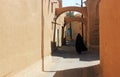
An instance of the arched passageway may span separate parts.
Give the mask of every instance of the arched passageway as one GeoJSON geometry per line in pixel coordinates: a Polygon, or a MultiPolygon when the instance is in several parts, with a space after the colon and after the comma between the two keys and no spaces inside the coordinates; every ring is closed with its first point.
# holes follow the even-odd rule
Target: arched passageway
{"type": "Polygon", "coordinates": [[[72,18],[68,17],[65,17],[64,20],[66,24],[70,24],[68,23],[76,21],[79,22],[83,22],[83,24],[87,25],[87,19],[86,18],[76,17],[70,17],[72,18]]]}
{"type": "Polygon", "coordinates": [[[82,13],[86,18],[87,16],[87,8],[85,7],[81,7],[72,6],[68,7],[58,8],[56,8],[55,13],[56,19],[63,13],[67,11],[76,11],[82,13]]]}
{"type": "MultiPolygon", "coordinates": [[[[78,39],[82,41],[82,46],[85,47],[86,47],[85,44],[86,46],[87,38],[87,22],[86,18],[81,18],[80,16],[68,17],[67,16],[64,18],[65,24],[62,29],[62,44],[65,45],[69,45],[67,46],[74,45],[76,47],[75,45],[76,42],[75,41],[78,41],[76,40],[78,33],[79,35],[80,33],[82,38],[80,39],[78,39]],[[69,29],[73,32],[69,32],[70,33],[72,34],[69,34],[73,36],[72,37],[71,39],[69,35],[68,37],[68,32],[69,29]],[[85,30],[83,31],[82,30],[82,26],[83,26],[85,30]],[[82,35],[82,31],[84,34],[84,36],[82,35]],[[75,43],[73,44],[72,42],[71,44],[71,40],[73,42],[75,43]],[[81,25],[82,22],[84,25],[81,25]],[[68,44],[65,43],[66,41],[67,43],[68,44]]],[[[79,13],[78,15],[80,15],[79,13]]]]}
{"type": "MultiPolygon", "coordinates": [[[[64,13],[68,11],[76,11],[82,13],[82,14],[84,18],[76,18],[78,17],[70,19],[69,21],[69,19],[63,23],[66,23],[64,25],[62,29],[64,29],[64,27],[66,24],[67,23],[69,23],[73,21],[79,21],[85,24],[86,26],[87,24],[87,18],[86,20],[87,16],[87,8],[86,7],[82,7],[70,6],[70,7],[56,8],[55,13],[55,19],[54,17],[55,25],[54,23],[55,28],[54,26],[54,30],[53,43],[55,41],[55,37],[56,33],[55,34],[56,28],[56,22],[59,16],[64,13]]],[[[65,18],[64,20],[66,20],[65,18]]],[[[62,32],[63,32],[63,31],[62,30],[62,32]]],[[[62,36],[63,36],[63,35],[62,34],[62,36]]]]}
{"type": "MultiPolygon", "coordinates": [[[[67,15],[64,19],[66,25],[64,25],[64,27],[68,26],[66,27],[74,25],[73,26],[74,29],[75,27],[76,31],[78,27],[79,29],[81,25],[81,28],[83,26],[84,28],[85,30],[82,31],[81,34],[83,38],[87,36],[87,20],[88,19],[84,18],[78,16],[72,17],[67,17],[67,15]],[[84,36],[82,35],[84,32],[84,36]],[[82,26],[82,22],[83,24],[82,26]],[[77,23],[74,23],[75,22],[77,23]],[[71,24],[72,23],[74,24],[71,24]],[[83,33],[82,34],[82,32],[83,32],[83,33]]],[[[87,39],[85,39],[83,40],[87,41],[87,39]]],[[[72,35],[73,35],[73,34],[72,33],[72,35]]]]}
{"type": "MultiPolygon", "coordinates": [[[[64,26],[62,26],[64,31],[64,27],[66,27],[66,25],[72,22],[76,21],[83,22],[83,24],[87,25],[88,28],[88,23],[90,25],[89,30],[90,31],[87,30],[85,30],[89,32],[87,32],[88,34],[87,35],[93,34],[92,31],[93,30],[92,27],[94,28],[91,24],[92,22],[93,24],[96,20],[97,19],[93,20],[92,19],[92,18],[89,17],[93,17],[92,16],[94,14],[95,16],[96,12],[95,14],[95,8],[92,14],[90,13],[89,14],[91,15],[91,16],[86,15],[88,14],[87,10],[88,12],[88,10],[85,6],[86,9],[80,8],[83,9],[78,11],[78,8],[77,10],[70,7],[71,8],[67,7],[69,8],[64,7],[62,8],[58,8],[56,9],[55,18],[55,23],[58,17],[59,19],[59,16],[65,12],[70,11],[77,11],[81,13],[83,13],[84,17],[83,15],[84,18],[69,18],[71,19],[67,18],[65,20],[64,26]],[[83,12],[83,10],[86,10],[86,12],[83,12]],[[88,20],[88,16],[89,18],[89,22],[88,20]]],[[[55,56],[59,56],[64,58],[62,59],[68,58],[66,59],[71,58],[71,56],[75,55],[75,57],[72,58],[75,58],[76,56],[77,55],[79,55],[73,52],[76,51],[74,47],[70,46],[61,46],[63,47],[58,47],[58,50],[56,50],[57,52],[52,55],[55,56]]],[[[90,57],[86,60],[86,59],[87,58],[83,58],[83,63],[85,61],[93,62],[94,61],[99,61],[99,57],[98,53],[94,53],[94,56],[93,55],[93,53],[89,52],[85,52],[85,54],[82,54],[83,57],[85,57],[87,54],[87,57],[90,57]],[[92,59],[92,60],[89,59],[93,58],[92,59]],[[91,54],[92,56],[90,56],[91,54]]],[[[79,57],[80,59],[78,60],[82,60],[82,59],[81,54],[79,57]]],[[[89,41],[90,43],[91,41],[94,42],[92,40],[94,40],[94,37],[93,39],[89,41]]],[[[89,10],[89,12],[90,12],[91,7],[89,10]]],[[[64,63],[66,62],[62,62],[60,63],[64,63]]],[[[93,37],[92,35],[90,38],[90,40],[92,36],[93,37]]],[[[100,63],[98,62],[97,62],[98,64],[100,63]]],[[[63,66],[59,67],[62,68],[62,67],[63,66]]],[[[56,22],[55,25],[56,27],[56,22]]],[[[93,25],[95,25],[94,23],[93,25]]],[[[97,29],[93,29],[95,30],[97,29]]],[[[93,11],[93,8],[92,9],[93,11]]],[[[91,43],[90,44],[91,46],[91,43]]]]}

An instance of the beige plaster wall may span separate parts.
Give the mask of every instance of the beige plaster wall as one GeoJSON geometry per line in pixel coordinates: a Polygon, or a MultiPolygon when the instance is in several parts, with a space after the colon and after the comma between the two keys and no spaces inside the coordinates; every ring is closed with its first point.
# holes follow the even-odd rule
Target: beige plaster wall
{"type": "Polygon", "coordinates": [[[75,40],[76,40],[77,35],[79,32],[82,36],[82,29],[81,22],[75,21],[73,22],[72,23],[72,39],[75,40]]]}
{"type": "Polygon", "coordinates": [[[43,14],[44,16],[44,21],[43,20],[41,16],[42,10],[41,2],[42,0],[0,0],[0,39],[0,77],[4,77],[10,74],[11,73],[16,72],[22,70],[27,67],[28,67],[41,59],[41,26],[45,26],[44,27],[44,56],[47,56],[51,54],[51,42],[53,39],[53,29],[52,22],[53,20],[55,7],[59,7],[58,3],[54,5],[53,6],[53,13],[51,10],[52,7],[50,3],[57,0],[43,0],[44,2],[43,6],[44,8],[43,14]],[[41,24],[41,22],[45,22],[44,23],[44,25],[41,24]]]}
{"type": "MultiPolygon", "coordinates": [[[[51,5],[51,2],[54,2],[56,0],[50,0],[50,3],[49,0],[45,0],[47,1],[43,0],[44,5],[43,3],[44,10],[43,8],[43,13],[44,21],[43,19],[44,25],[43,24],[44,30],[44,55],[46,56],[50,55],[51,51],[51,42],[53,39],[52,40],[53,36],[53,32],[55,32],[53,30],[55,29],[53,28],[52,28],[52,24],[54,16],[54,12],[56,12],[54,10],[57,5],[57,3],[53,4],[53,8],[51,5]]],[[[54,24],[53,26],[54,27],[54,24]]]]}
{"type": "Polygon", "coordinates": [[[0,77],[4,76],[4,75],[8,74],[17,70],[19,70],[29,65],[30,65],[36,61],[40,59],[40,22],[41,24],[40,19],[40,0],[34,0],[36,1],[30,0],[0,0],[0,38],[1,36],[0,41],[0,77]]]}
{"type": "MultiPolygon", "coordinates": [[[[82,37],[82,23],[77,21],[73,21],[75,22],[72,22],[72,39],[75,40],[76,40],[77,35],[79,32],[82,37]]],[[[87,36],[86,31],[87,33],[86,26],[87,25],[83,24],[83,32],[84,36],[83,34],[84,40],[85,45],[87,41],[87,36]]]]}
{"type": "Polygon", "coordinates": [[[56,46],[59,46],[59,47],[62,46],[62,26],[64,26],[64,17],[65,17],[66,13],[63,13],[58,17],[56,26],[58,26],[56,27],[56,38],[55,39],[56,39],[56,46]],[[59,32],[58,31],[59,30],[59,32]],[[59,34],[58,33],[59,33],[59,34]],[[59,35],[59,36],[58,35],[59,35]]]}

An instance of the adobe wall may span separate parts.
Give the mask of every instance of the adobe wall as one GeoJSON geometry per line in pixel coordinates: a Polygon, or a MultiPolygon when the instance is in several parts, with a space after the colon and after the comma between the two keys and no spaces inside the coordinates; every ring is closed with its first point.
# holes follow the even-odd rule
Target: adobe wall
{"type": "Polygon", "coordinates": [[[87,6],[88,14],[88,28],[87,26],[88,30],[88,39],[87,37],[88,41],[88,44],[89,50],[96,50],[97,49],[98,51],[99,45],[99,10],[98,12],[99,8],[98,5],[99,7],[99,0],[87,0],[87,4],[86,2],[87,6]]]}
{"type": "Polygon", "coordinates": [[[64,18],[66,14],[64,13],[62,14],[58,17],[57,22],[59,24],[56,24],[57,28],[56,26],[56,46],[60,47],[61,45],[62,47],[62,28],[64,25],[64,18]],[[59,31],[59,32],[58,33],[58,31],[59,31]]]}
{"type": "MultiPolygon", "coordinates": [[[[72,36],[73,40],[76,40],[77,34],[80,33],[82,37],[82,23],[77,21],[73,21],[72,24],[73,25],[72,28],[72,36]]],[[[84,42],[86,45],[87,39],[87,26],[84,22],[83,27],[83,34],[84,42]]],[[[78,16],[76,14],[76,18],[77,17],[80,17],[78,13],[78,16]]]]}
{"type": "MultiPolygon", "coordinates": [[[[72,39],[75,40],[76,40],[77,35],[79,32],[82,37],[82,29],[81,22],[75,21],[73,22],[72,23],[72,39]]],[[[83,32],[84,30],[83,34],[84,32],[84,42],[88,40],[85,39],[87,38],[86,35],[86,25],[83,25],[83,30],[84,28],[83,32]]]]}
{"type": "Polygon", "coordinates": [[[103,74],[103,77],[120,77],[120,60],[119,62],[120,58],[120,20],[119,22],[120,18],[120,7],[119,9],[120,3],[119,5],[120,1],[118,0],[101,0],[100,5],[100,50],[101,50],[100,54],[101,58],[100,56],[102,70],[103,74]]]}
{"type": "MultiPolygon", "coordinates": [[[[51,42],[53,39],[53,28],[52,23],[54,15],[55,7],[59,8],[58,7],[59,5],[58,3],[53,5],[53,8],[51,2],[58,1],[56,0],[43,0],[44,2],[43,7],[44,22],[41,15],[42,11],[42,0],[0,0],[0,39],[0,77],[9,77],[9,74],[16,72],[19,72],[20,70],[24,70],[24,68],[28,67],[33,64],[41,60],[41,40],[42,42],[41,37],[41,30],[42,26],[44,26],[44,56],[49,56],[51,53],[51,42]],[[52,12],[52,8],[54,9],[53,10],[52,12]],[[44,24],[40,23],[43,22],[44,24]]],[[[38,64],[40,66],[41,64],[42,63],[38,64]]],[[[40,69],[39,67],[38,69],[40,69]]]]}
{"type": "Polygon", "coordinates": [[[79,32],[82,36],[82,29],[81,22],[74,21],[73,23],[72,21],[72,39],[75,40],[76,40],[77,35],[79,32]]]}
{"type": "Polygon", "coordinates": [[[43,21],[42,21],[44,24],[40,26],[43,26],[44,30],[44,39],[43,37],[44,41],[44,46],[43,50],[44,52],[44,56],[47,56],[51,54],[51,43],[53,40],[54,28],[54,24],[51,22],[54,22],[54,19],[53,21],[55,10],[54,10],[56,6],[57,9],[59,5],[57,5],[59,4],[55,2],[58,2],[54,0],[50,0],[50,3],[49,0],[45,0],[47,1],[43,0],[44,4],[43,5],[44,9],[43,10],[43,21]],[[53,1],[53,5],[52,3],[53,1]],[[45,5],[47,6],[44,6],[45,5]]]}
{"type": "Polygon", "coordinates": [[[41,21],[40,15],[41,13],[39,9],[41,9],[40,6],[41,1],[39,0],[34,0],[36,1],[31,0],[27,1],[28,0],[0,0],[0,12],[1,10],[0,17],[0,38],[1,36],[0,41],[0,77],[4,77],[2,76],[5,75],[14,71],[19,70],[39,60],[40,58],[40,49],[41,51],[40,44],[40,33],[41,25],[40,27],[41,22],[40,19],[41,21]]]}

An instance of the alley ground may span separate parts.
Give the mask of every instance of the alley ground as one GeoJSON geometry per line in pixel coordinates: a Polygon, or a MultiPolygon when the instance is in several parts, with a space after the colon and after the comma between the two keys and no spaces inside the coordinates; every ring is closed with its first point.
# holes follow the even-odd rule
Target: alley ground
{"type": "Polygon", "coordinates": [[[47,67],[45,67],[45,71],[41,73],[43,75],[39,77],[99,77],[99,62],[100,64],[99,57],[99,52],[95,51],[87,51],[81,52],[83,53],[79,55],[75,50],[74,45],[72,45],[68,44],[67,46],[63,46],[58,48],[58,50],[53,53],[52,56],[52,62],[48,64],[47,63],[47,67]]]}

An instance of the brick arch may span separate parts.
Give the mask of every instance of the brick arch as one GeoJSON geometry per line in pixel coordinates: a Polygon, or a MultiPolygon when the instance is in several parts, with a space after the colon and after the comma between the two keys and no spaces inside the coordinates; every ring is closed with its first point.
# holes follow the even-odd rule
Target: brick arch
{"type": "Polygon", "coordinates": [[[87,24],[87,20],[88,19],[79,17],[75,17],[69,18],[71,17],[65,17],[64,20],[66,24],[70,24],[68,23],[75,21],[82,22],[86,25],[87,24]]]}
{"type": "Polygon", "coordinates": [[[81,7],[72,6],[68,7],[58,8],[55,9],[55,13],[56,19],[63,13],[67,11],[76,11],[82,13],[86,18],[87,16],[87,8],[85,7],[81,7]]]}

